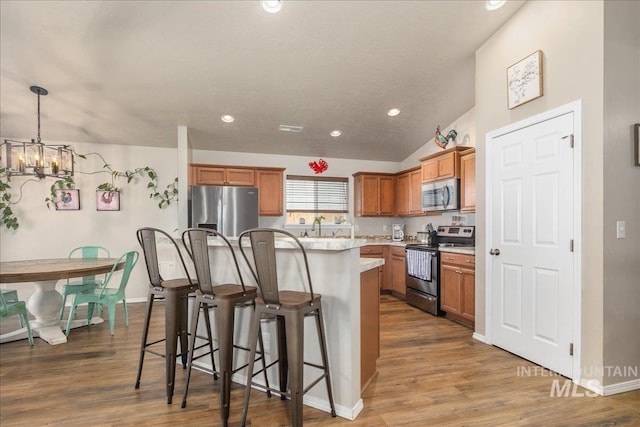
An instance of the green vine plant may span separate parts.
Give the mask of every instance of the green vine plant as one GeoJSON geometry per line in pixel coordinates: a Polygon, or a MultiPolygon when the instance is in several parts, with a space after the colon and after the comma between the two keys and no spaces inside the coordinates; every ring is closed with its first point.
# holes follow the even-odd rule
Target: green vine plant
{"type": "Polygon", "coordinates": [[[12,205],[18,203],[12,200],[11,186],[10,181],[10,175],[6,172],[6,168],[0,168],[0,194],[2,195],[0,198],[0,209],[3,223],[7,229],[17,229],[19,225],[17,218],[11,207],[12,205]]]}
{"type": "MultiPolygon", "coordinates": [[[[107,173],[111,174],[111,181],[100,184],[96,189],[109,192],[116,192],[121,190],[115,184],[115,180],[119,178],[126,180],[126,184],[130,184],[136,177],[148,178],[147,187],[150,192],[149,199],[157,199],[159,209],[169,206],[178,196],[177,177],[161,191],[158,186],[158,174],[152,167],[144,167],[122,171],[114,170],[99,153],[78,154],[74,152],[75,156],[86,160],[88,155],[97,155],[103,162],[103,170],[89,172],[85,174],[107,173]]],[[[19,226],[18,220],[11,206],[16,204],[22,199],[22,185],[20,189],[20,197],[17,201],[12,199],[10,175],[5,168],[0,168],[0,210],[4,227],[16,230],[19,226]]],[[[76,184],[73,176],[68,175],[57,180],[51,185],[49,195],[44,199],[48,209],[59,201],[59,190],[74,189],[76,184]]],[[[86,173],[77,171],[77,173],[86,173]]]]}

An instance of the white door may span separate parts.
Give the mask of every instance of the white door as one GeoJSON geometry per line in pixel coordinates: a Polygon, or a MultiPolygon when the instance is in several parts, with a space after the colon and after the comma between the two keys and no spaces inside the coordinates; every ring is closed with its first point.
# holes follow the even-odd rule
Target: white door
{"type": "Polygon", "coordinates": [[[492,214],[489,239],[492,254],[489,258],[491,276],[491,343],[556,372],[571,378],[573,365],[570,350],[573,333],[573,274],[574,186],[572,137],[574,113],[569,113],[511,132],[493,139],[488,150],[493,166],[490,177],[492,214]]]}

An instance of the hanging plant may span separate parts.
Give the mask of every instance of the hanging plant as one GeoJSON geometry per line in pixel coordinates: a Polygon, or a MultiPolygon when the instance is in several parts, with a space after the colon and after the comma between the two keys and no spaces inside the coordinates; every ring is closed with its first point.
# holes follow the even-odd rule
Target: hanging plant
{"type": "MultiPolygon", "coordinates": [[[[131,170],[119,171],[113,169],[99,153],[78,154],[74,152],[75,156],[86,160],[88,155],[97,155],[103,162],[103,169],[85,174],[107,173],[111,174],[111,182],[106,182],[99,185],[96,190],[111,192],[121,191],[115,184],[115,180],[124,178],[127,184],[132,183],[135,178],[148,178],[147,188],[150,192],[149,199],[157,199],[159,209],[169,206],[178,196],[177,177],[163,189],[159,189],[157,172],[151,167],[142,167],[131,170]]],[[[11,176],[5,168],[0,168],[0,210],[3,224],[6,228],[15,230],[20,226],[12,206],[17,204],[22,198],[22,187],[27,182],[36,180],[30,179],[23,182],[20,187],[20,197],[14,201],[11,189],[11,176]]],[[[54,181],[50,188],[50,192],[45,199],[47,208],[55,207],[58,200],[58,190],[75,189],[76,184],[73,176],[68,175],[54,181]]],[[[76,173],[84,173],[77,170],[76,173]]]]}
{"type": "Polygon", "coordinates": [[[6,173],[6,168],[0,168],[0,210],[2,213],[2,219],[4,226],[8,229],[17,229],[19,225],[17,218],[11,207],[18,202],[12,200],[12,197],[10,181],[10,175],[6,173]]]}

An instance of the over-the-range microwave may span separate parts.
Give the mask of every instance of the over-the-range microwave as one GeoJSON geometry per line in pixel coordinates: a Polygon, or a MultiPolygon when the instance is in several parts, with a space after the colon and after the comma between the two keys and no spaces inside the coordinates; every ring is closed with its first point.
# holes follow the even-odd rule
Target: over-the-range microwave
{"type": "Polygon", "coordinates": [[[459,209],[459,180],[454,178],[444,180],[426,183],[422,183],[421,200],[421,206],[423,211],[436,211],[455,210],[459,209]]]}

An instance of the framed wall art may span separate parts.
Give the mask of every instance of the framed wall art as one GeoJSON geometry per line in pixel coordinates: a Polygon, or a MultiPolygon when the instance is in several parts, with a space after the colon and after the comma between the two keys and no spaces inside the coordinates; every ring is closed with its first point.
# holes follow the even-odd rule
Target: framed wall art
{"type": "Polygon", "coordinates": [[[635,164],[636,166],[640,166],[640,123],[636,123],[635,125],[634,123],[634,137],[635,157],[635,164]]]}
{"type": "Polygon", "coordinates": [[[118,191],[114,191],[96,190],[96,206],[98,211],[120,211],[120,199],[118,191]]]}
{"type": "Polygon", "coordinates": [[[543,96],[543,78],[542,51],[538,50],[511,66],[507,68],[508,109],[512,109],[543,96]]]}
{"type": "Polygon", "coordinates": [[[55,204],[56,210],[80,210],[80,204],[79,189],[60,189],[56,191],[56,202],[55,204]]]}

